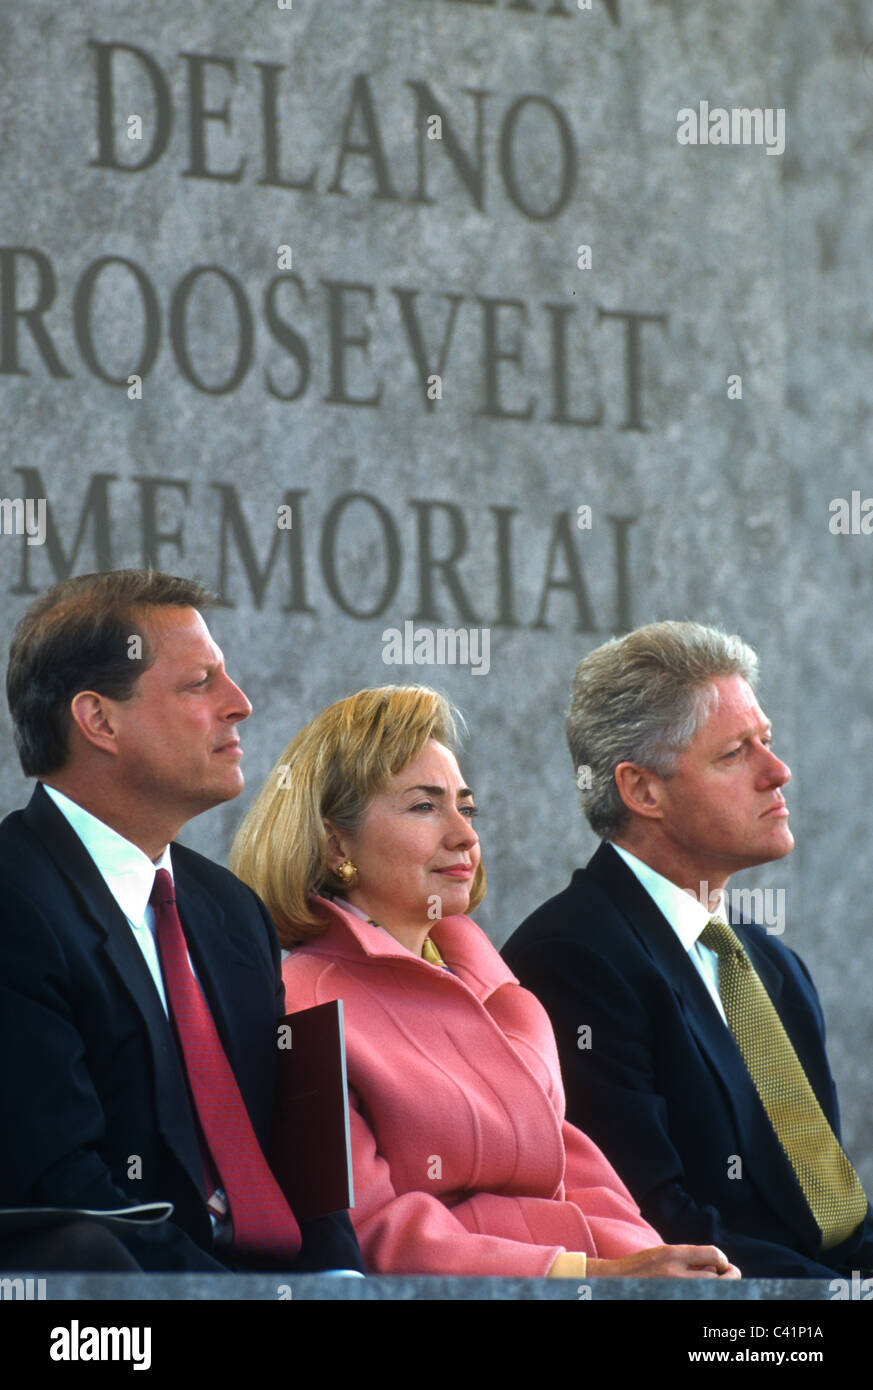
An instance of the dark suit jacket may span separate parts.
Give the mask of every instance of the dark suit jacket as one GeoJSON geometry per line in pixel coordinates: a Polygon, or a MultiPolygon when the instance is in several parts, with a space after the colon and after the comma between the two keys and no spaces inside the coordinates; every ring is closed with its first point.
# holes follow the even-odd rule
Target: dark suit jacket
{"type": "MultiPolygon", "coordinates": [[[[220,1269],[204,1199],[198,1140],[180,1057],[153,981],[131,929],[82,842],[39,784],[27,808],[6,818],[0,826],[0,1087],[0,1206],[52,1205],[104,1209],[145,1201],[172,1201],[175,1215],[163,1227],[124,1238],[142,1268],[159,1270],[220,1269]]],[[[266,1147],[272,1117],[276,1048],[276,1021],[285,1011],[276,931],[259,899],[230,872],[176,844],[172,851],[178,908],[194,964],[259,1142],[266,1147]]],[[[362,1267],[359,1249],[346,1213],[305,1224],[303,1248],[294,1269],[362,1267]]]]}
{"type": "MultiPolygon", "coordinates": [[[[690,958],[648,893],[610,845],[602,845],[584,870],[577,870],[567,888],[532,914],[503,947],[503,955],[524,986],[536,994],[549,1012],[557,1037],[567,1096],[568,1119],[601,1145],[665,1243],[717,1244],[746,1275],[812,1278],[873,1265],[873,1222],[870,1211],[856,1234],[841,1247],[821,1253],[819,1233],[735,1043],[690,958]]],[[[771,997],[823,1109],[839,1138],[837,1099],[825,1052],[823,1015],[811,979],[799,957],[757,926],[732,924],[771,997]]]]}

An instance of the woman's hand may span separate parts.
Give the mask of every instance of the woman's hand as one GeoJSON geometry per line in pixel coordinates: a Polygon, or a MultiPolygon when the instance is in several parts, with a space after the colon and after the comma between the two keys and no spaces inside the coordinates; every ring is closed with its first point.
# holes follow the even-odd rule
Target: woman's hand
{"type": "Polygon", "coordinates": [[[628,1277],[741,1278],[741,1273],[716,1246],[662,1245],[612,1260],[586,1258],[574,1252],[567,1252],[557,1257],[548,1273],[548,1277],[563,1278],[596,1277],[628,1277]]]}
{"type": "Polygon", "coordinates": [[[716,1246],[662,1245],[613,1260],[588,1259],[587,1272],[590,1277],[615,1276],[620,1277],[741,1278],[740,1272],[716,1246]]]}

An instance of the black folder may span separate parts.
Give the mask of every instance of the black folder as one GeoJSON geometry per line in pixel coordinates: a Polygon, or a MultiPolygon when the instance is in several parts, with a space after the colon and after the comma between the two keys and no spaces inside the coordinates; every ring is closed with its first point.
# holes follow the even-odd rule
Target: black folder
{"type": "Polygon", "coordinates": [[[277,1029],[277,1089],[269,1158],[272,1169],[297,1220],[308,1220],[354,1206],[342,1001],[336,1000],[287,1015],[277,1029]]]}

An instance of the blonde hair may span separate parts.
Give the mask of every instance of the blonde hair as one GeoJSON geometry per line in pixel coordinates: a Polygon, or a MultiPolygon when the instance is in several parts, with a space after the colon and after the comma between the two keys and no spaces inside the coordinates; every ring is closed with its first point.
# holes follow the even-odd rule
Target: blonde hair
{"type": "MultiPolygon", "coordinates": [[[[388,686],[361,691],[322,710],[287,745],[236,833],[229,858],[230,869],[262,897],[274,921],[281,941],[288,946],[320,933],[326,924],[312,904],[312,897],[327,890],[339,896],[344,889],[330,868],[325,819],[341,832],[355,835],[374,796],[387,788],[392,777],[417,758],[431,738],[455,750],[460,715],[444,696],[424,686],[388,686]]],[[[471,882],[470,911],[485,897],[486,879],[481,860],[471,882]]]]}

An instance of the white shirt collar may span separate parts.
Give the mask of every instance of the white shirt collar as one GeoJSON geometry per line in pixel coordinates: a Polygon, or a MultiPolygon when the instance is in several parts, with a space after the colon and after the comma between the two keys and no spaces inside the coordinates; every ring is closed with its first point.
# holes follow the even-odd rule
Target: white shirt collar
{"type": "Polygon", "coordinates": [[[174,877],[169,844],[157,861],[153,861],[135,845],[64,794],[43,784],[45,790],[81,840],[125,916],[136,925],[143,923],[157,868],[166,870],[174,877]]]}
{"type": "Polygon", "coordinates": [[[715,915],[724,916],[723,894],[719,895],[718,904],[711,910],[706,908],[690,893],[680,888],[623,847],[610,842],[613,849],[623,860],[652,898],[679,938],[686,950],[691,950],[710,918],[715,915]]]}

